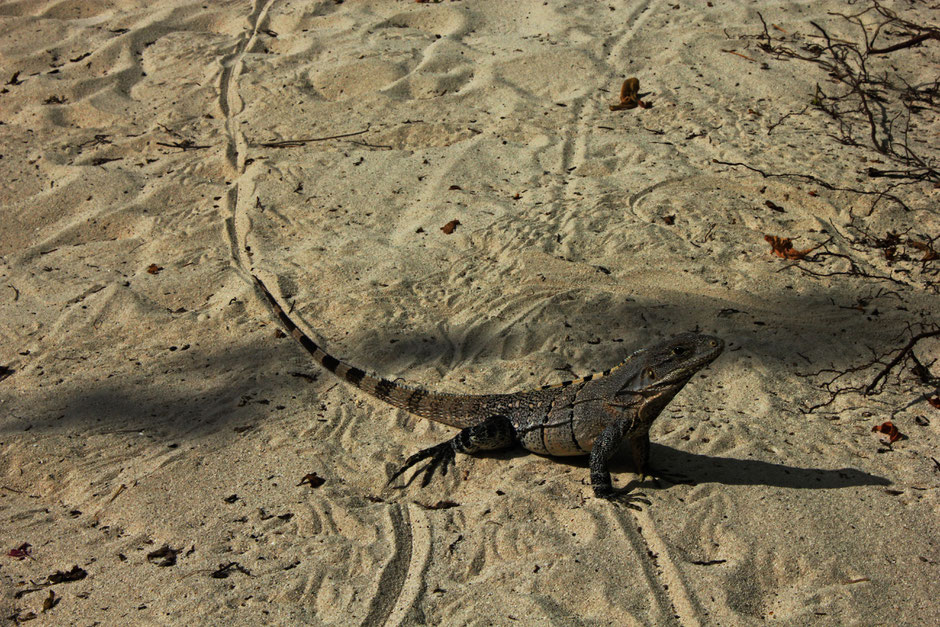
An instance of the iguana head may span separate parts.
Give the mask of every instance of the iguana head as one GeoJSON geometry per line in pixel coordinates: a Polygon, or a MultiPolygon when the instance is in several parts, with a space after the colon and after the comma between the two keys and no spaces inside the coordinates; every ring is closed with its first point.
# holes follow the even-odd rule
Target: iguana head
{"type": "Polygon", "coordinates": [[[698,371],[714,360],[723,351],[724,342],[717,337],[692,333],[685,333],[634,354],[636,376],[627,382],[627,387],[633,387],[633,391],[640,392],[654,388],[669,387],[678,384],[680,388],[698,371]]]}
{"type": "Polygon", "coordinates": [[[676,395],[695,373],[702,369],[719,356],[725,346],[721,338],[694,333],[685,333],[648,348],[642,349],[633,354],[618,368],[617,385],[610,406],[639,412],[651,422],[668,402],[676,395]]]}

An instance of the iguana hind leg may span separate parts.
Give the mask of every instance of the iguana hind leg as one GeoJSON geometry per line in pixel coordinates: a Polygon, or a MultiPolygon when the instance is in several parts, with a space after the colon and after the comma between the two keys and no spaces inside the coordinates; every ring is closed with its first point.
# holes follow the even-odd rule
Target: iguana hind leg
{"type": "Polygon", "coordinates": [[[450,465],[455,463],[455,453],[471,454],[488,450],[497,450],[512,447],[516,442],[515,431],[509,419],[501,415],[493,415],[481,423],[463,429],[452,439],[422,450],[408,458],[402,467],[390,477],[389,484],[423,459],[431,458],[427,465],[413,476],[409,483],[419,474],[423,474],[422,487],[427,486],[436,471],[440,469],[442,475],[446,475],[450,465]]]}

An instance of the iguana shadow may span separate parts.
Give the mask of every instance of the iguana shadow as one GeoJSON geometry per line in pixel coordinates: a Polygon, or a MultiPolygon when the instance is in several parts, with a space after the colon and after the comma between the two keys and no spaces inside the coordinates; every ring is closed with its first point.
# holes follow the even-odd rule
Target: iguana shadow
{"type": "Polygon", "coordinates": [[[739,459],[695,454],[662,445],[653,444],[651,448],[652,469],[685,474],[697,484],[714,483],[729,485],[762,485],[795,489],[837,489],[867,485],[891,485],[891,481],[886,478],[870,474],[854,468],[843,468],[833,469],[797,467],[757,460],[739,459]]]}
{"type": "MultiPolygon", "coordinates": [[[[650,455],[653,477],[660,471],[666,474],[659,488],[670,488],[675,482],[668,477],[672,472],[691,481],[681,482],[698,484],[715,483],[729,485],[762,485],[795,489],[838,489],[868,485],[886,486],[893,484],[889,479],[852,468],[829,469],[797,467],[755,460],[748,460],[695,454],[652,442],[650,455]]],[[[610,468],[622,481],[629,480],[628,488],[655,485],[651,479],[640,482],[637,476],[630,476],[634,469],[628,453],[623,452],[613,460],[610,468]]],[[[562,463],[587,468],[587,457],[571,458],[551,458],[562,463]]]]}

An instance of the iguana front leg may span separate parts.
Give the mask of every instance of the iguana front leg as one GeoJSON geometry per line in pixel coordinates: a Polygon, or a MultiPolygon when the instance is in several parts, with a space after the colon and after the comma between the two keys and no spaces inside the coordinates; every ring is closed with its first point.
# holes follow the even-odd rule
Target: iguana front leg
{"type": "MultiPolygon", "coordinates": [[[[643,493],[630,494],[627,490],[614,490],[609,470],[609,461],[624,438],[630,431],[634,423],[633,419],[625,419],[616,421],[608,425],[604,431],[595,441],[590,454],[590,472],[592,488],[596,497],[608,500],[621,502],[631,508],[637,510],[641,509],[635,502],[650,504],[643,493]]],[[[634,456],[634,461],[638,469],[648,466],[649,450],[649,439],[647,434],[631,436],[629,440],[634,456]]]]}
{"type": "Polygon", "coordinates": [[[408,469],[421,461],[430,457],[431,461],[420,471],[415,474],[409,482],[419,473],[423,473],[422,487],[427,486],[436,470],[440,468],[442,476],[447,474],[449,465],[454,464],[456,452],[471,454],[487,450],[497,450],[512,447],[516,442],[516,433],[509,419],[501,415],[493,415],[481,423],[463,429],[453,438],[440,444],[424,449],[409,457],[401,468],[392,475],[388,483],[390,483],[400,476],[408,469]]]}

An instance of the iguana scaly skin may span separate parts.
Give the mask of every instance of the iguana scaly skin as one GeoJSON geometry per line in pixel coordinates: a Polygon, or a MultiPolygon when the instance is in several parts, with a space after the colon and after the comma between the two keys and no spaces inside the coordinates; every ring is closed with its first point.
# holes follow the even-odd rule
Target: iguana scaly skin
{"type": "Polygon", "coordinates": [[[724,344],[720,338],[687,332],[650,347],[636,351],[615,367],[600,373],[530,391],[502,394],[469,395],[436,393],[379,378],[330,355],[309,338],[290,318],[261,280],[253,277],[285,328],[323,367],[341,379],[391,405],[422,417],[462,429],[453,439],[413,454],[391,478],[390,482],[423,459],[432,458],[424,470],[422,485],[427,485],[437,468],[445,475],[457,452],[469,454],[519,445],[535,453],[561,456],[590,455],[591,484],[596,497],[627,500],[633,498],[613,489],[609,469],[609,460],[623,440],[628,440],[636,471],[645,475],[649,469],[649,429],[656,417],[697,371],[704,368],[722,352],[724,344]]]}

